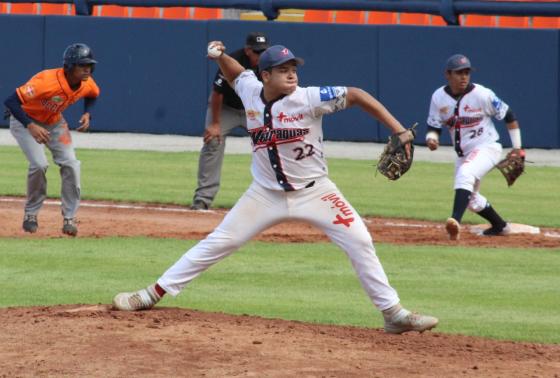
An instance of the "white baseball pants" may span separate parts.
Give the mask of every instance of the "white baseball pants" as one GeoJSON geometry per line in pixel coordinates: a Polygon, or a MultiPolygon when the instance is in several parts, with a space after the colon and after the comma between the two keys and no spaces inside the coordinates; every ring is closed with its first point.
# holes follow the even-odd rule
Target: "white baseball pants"
{"type": "Polygon", "coordinates": [[[307,221],[325,232],[332,241],[345,251],[364,289],[376,307],[382,311],[400,303],[397,293],[391,286],[376,253],[371,236],[361,218],[355,210],[343,196],[333,182],[326,177],[316,180],[314,186],[296,191],[286,192],[266,189],[254,182],[225,217],[219,226],[203,240],[189,250],[172,266],[165,272],[157,282],[167,293],[175,296],[191,281],[211,266],[235,251],[252,238],[264,230],[276,224],[289,220],[307,221]]]}
{"type": "Polygon", "coordinates": [[[488,145],[480,146],[474,149],[464,156],[457,158],[455,166],[455,178],[454,189],[465,189],[472,193],[468,208],[475,213],[484,209],[488,201],[479,191],[482,178],[492,170],[499,161],[502,153],[502,146],[498,143],[494,143],[488,145]]]}

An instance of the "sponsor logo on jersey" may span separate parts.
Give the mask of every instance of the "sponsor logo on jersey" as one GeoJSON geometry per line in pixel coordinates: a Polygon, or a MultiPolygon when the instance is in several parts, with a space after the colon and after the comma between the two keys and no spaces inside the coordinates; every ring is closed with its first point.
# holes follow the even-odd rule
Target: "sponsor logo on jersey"
{"type": "Polygon", "coordinates": [[[55,96],[51,98],[51,102],[52,101],[56,103],[62,103],[64,100],[59,96],[55,96]]]}
{"type": "Polygon", "coordinates": [[[41,101],[41,105],[47,110],[53,113],[57,113],[60,106],[60,105],[55,102],[51,101],[53,100],[42,99],[41,101]]]}
{"type": "Polygon", "coordinates": [[[335,98],[336,97],[335,88],[333,87],[320,87],[320,97],[321,101],[329,101],[335,98]]]}
{"type": "Polygon", "coordinates": [[[336,193],[332,193],[321,197],[321,200],[328,202],[331,202],[331,209],[337,209],[339,214],[336,214],[335,218],[332,223],[335,224],[340,224],[350,228],[351,224],[355,219],[352,210],[346,202],[340,197],[336,193]]]}
{"type": "Polygon", "coordinates": [[[292,123],[298,121],[300,121],[304,119],[304,115],[303,114],[291,115],[286,115],[285,113],[281,112],[280,112],[278,116],[276,117],[280,123],[292,123]]]}
{"type": "Polygon", "coordinates": [[[447,114],[449,111],[449,107],[447,106],[445,106],[441,108],[440,107],[439,112],[441,114],[447,114]]]}
{"type": "Polygon", "coordinates": [[[249,119],[254,121],[255,120],[260,117],[260,115],[261,113],[255,110],[249,109],[250,110],[246,110],[246,114],[249,119]]]}
{"type": "Polygon", "coordinates": [[[471,108],[468,104],[464,106],[463,110],[466,112],[471,113],[482,112],[482,108],[471,108]]]}
{"type": "Polygon", "coordinates": [[[292,128],[270,129],[264,127],[262,128],[254,129],[249,131],[255,151],[261,148],[264,148],[270,145],[289,143],[302,140],[309,132],[309,128],[292,128]]]}

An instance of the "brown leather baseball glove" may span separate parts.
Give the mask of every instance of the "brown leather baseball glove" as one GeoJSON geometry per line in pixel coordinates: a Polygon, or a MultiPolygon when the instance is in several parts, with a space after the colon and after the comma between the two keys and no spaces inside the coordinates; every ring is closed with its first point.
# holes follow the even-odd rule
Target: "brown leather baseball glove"
{"type": "Polygon", "coordinates": [[[415,130],[416,124],[414,124],[411,128],[401,133],[391,135],[388,142],[379,158],[377,166],[377,170],[382,174],[391,180],[397,180],[409,170],[413,161],[414,145],[412,143],[416,134],[415,130]]]}
{"type": "Polygon", "coordinates": [[[506,156],[503,160],[499,162],[496,166],[504,176],[507,182],[508,186],[512,186],[514,183],[524,171],[525,163],[525,151],[522,149],[512,149],[506,156]]]}

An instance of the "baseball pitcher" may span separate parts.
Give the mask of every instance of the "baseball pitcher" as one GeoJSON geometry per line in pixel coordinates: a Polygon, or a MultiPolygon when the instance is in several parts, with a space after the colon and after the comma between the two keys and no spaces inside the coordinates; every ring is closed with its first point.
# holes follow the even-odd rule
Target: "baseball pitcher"
{"type": "Polygon", "coordinates": [[[325,86],[303,88],[298,86],[298,67],[305,62],[282,45],[272,46],[262,53],[259,62],[260,82],[253,71],[244,69],[237,61],[224,53],[225,48],[221,42],[211,42],[208,56],[213,56],[223,73],[243,102],[247,119],[247,128],[251,137],[253,157],[251,170],[254,181],[217,228],[213,232],[182,256],[155,284],[135,292],[117,294],[113,301],[114,307],[121,310],[136,310],[152,308],[166,292],[175,296],[190,282],[211,266],[232,253],[253,237],[271,226],[286,220],[306,221],[323,230],[347,255],[367,295],[384,316],[386,333],[400,333],[411,331],[421,332],[434,328],[438,322],[436,318],[413,313],[401,307],[396,290],[391,286],[375,251],[371,236],[358,213],[328,177],[323,145],[322,117],[356,105],[379,120],[406,144],[413,140],[412,132],[406,131],[384,106],[366,92],[358,88],[325,86]]]}

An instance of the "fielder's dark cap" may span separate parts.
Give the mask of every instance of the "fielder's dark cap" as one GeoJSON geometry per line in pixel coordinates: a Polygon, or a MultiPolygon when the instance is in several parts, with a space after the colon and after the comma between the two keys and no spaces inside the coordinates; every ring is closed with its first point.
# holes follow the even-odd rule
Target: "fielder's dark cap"
{"type": "Polygon", "coordinates": [[[260,55],[259,64],[259,71],[263,71],[270,68],[283,64],[289,61],[294,60],[297,65],[304,65],[304,60],[298,57],[295,57],[293,53],[289,49],[284,46],[280,45],[275,45],[270,47],[266,50],[260,55]]]}
{"type": "Polygon", "coordinates": [[[269,47],[269,39],[264,33],[260,32],[252,32],[247,35],[246,40],[246,46],[250,48],[256,52],[261,52],[265,50],[269,47]]]}
{"type": "Polygon", "coordinates": [[[457,71],[465,69],[472,69],[471,63],[469,59],[464,55],[460,54],[456,54],[448,58],[448,59],[446,63],[446,70],[449,71],[457,71]]]}

